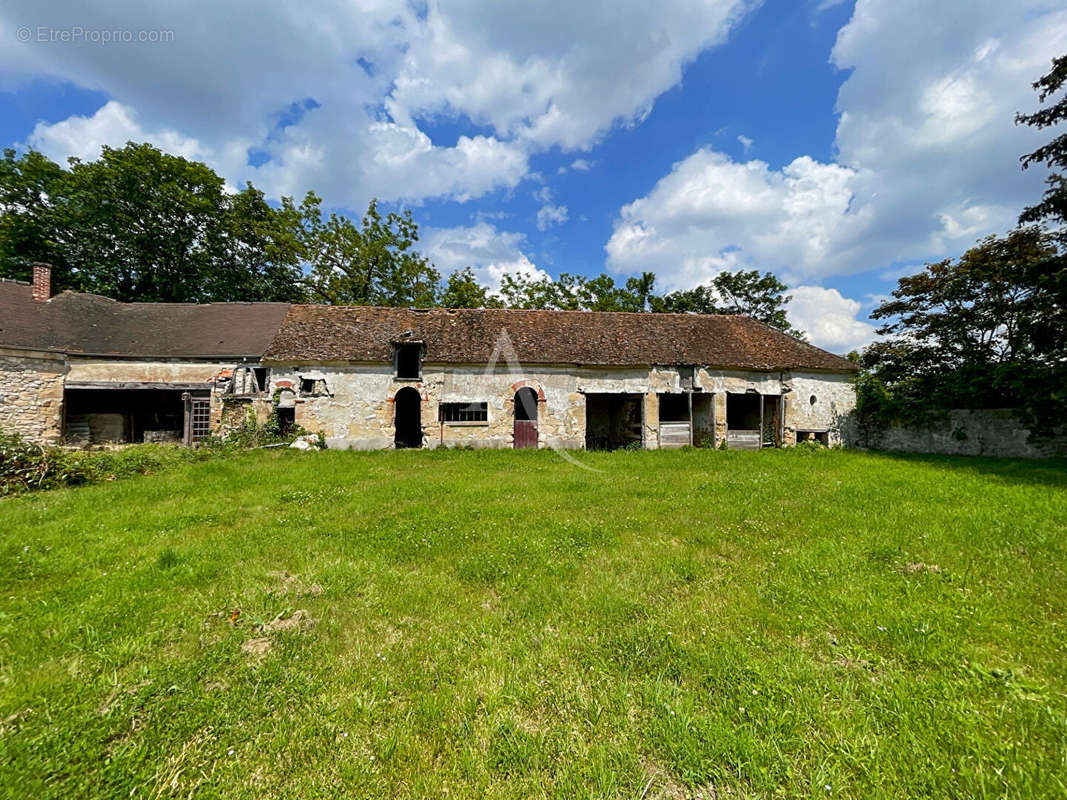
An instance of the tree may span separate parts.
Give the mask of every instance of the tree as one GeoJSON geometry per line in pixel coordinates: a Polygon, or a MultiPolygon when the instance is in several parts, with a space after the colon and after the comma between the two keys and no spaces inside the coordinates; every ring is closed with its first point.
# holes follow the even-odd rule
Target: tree
{"type": "Polygon", "coordinates": [[[53,264],[53,283],[61,285],[66,283],[69,270],[62,252],[52,242],[48,214],[51,198],[55,196],[57,184],[63,179],[64,169],[39,153],[32,151],[18,158],[14,150],[9,148],[4,150],[0,168],[0,276],[28,281],[32,276],[32,263],[41,261],[53,264]]]}
{"type": "MultiPolygon", "coordinates": [[[[1037,223],[1067,224],[1067,177],[1057,171],[1051,171],[1046,180],[1048,187],[1041,202],[1025,209],[1020,216],[1020,224],[1037,223]]],[[[1021,158],[1023,169],[1029,168],[1033,163],[1045,163],[1051,170],[1067,168],[1067,131],[1055,137],[1048,143],[1021,158]]],[[[1067,94],[1050,106],[1030,114],[1016,114],[1016,122],[1040,129],[1045,129],[1067,120],[1067,94]]],[[[1053,60],[1051,71],[1034,82],[1033,87],[1038,93],[1039,102],[1043,103],[1067,84],[1067,54],[1053,60]]],[[[1067,230],[1061,233],[1067,238],[1067,230]]]]}
{"type": "Polygon", "coordinates": [[[440,305],[445,308],[460,308],[464,309],[483,308],[497,308],[501,307],[501,301],[490,293],[486,287],[478,283],[470,267],[455,271],[449,276],[445,289],[440,299],[440,305]]]}
{"type": "Polygon", "coordinates": [[[617,286],[613,278],[606,274],[589,277],[562,272],[556,280],[519,275],[505,275],[502,280],[501,295],[507,307],[562,310],[613,311],[645,311],[655,279],[653,273],[645,273],[639,278],[630,278],[624,287],[617,286]]]}
{"type": "Polygon", "coordinates": [[[359,228],[348,218],[332,213],[325,222],[311,218],[306,236],[311,272],[307,283],[312,301],[334,304],[429,307],[437,305],[441,275],[428,260],[414,249],[419,232],[410,211],[392,212],[383,217],[378,209],[376,200],[372,200],[359,228]]]}
{"type": "Polygon", "coordinates": [[[34,260],[53,264],[53,287],[96,293],[124,301],[202,302],[216,300],[300,300],[304,245],[299,217],[290,201],[275,210],[252,185],[233,195],[225,193],[223,180],[209,166],[163,153],[152,145],[130,143],[120,149],[104,147],[100,160],[89,162],[71,159],[66,170],[33,150],[18,158],[9,149],[0,165],[0,276],[27,279],[34,260]]]}
{"type": "Polygon", "coordinates": [[[59,184],[60,192],[50,208],[51,231],[59,248],[66,254],[76,288],[126,301],[196,302],[211,299],[205,278],[221,246],[220,224],[226,205],[223,180],[205,165],[167,154],[150,145],[131,143],[119,150],[104,146],[101,158],[93,163],[71,158],[69,171],[59,184]]]}
{"type": "Polygon", "coordinates": [[[900,279],[891,299],[881,304],[870,316],[886,321],[877,332],[886,338],[866,348],[861,361],[895,403],[892,408],[902,419],[917,418],[931,411],[959,408],[1011,407],[1021,409],[1030,423],[1045,428],[1067,409],[1067,321],[1064,302],[1067,276],[1055,237],[1034,226],[1019,228],[1003,237],[990,236],[959,258],[927,264],[921,273],[900,279]]]}
{"type": "Polygon", "coordinates": [[[290,198],[284,198],[280,210],[270,206],[262,192],[249,183],[241,192],[227,198],[227,212],[224,216],[218,262],[206,274],[208,294],[214,298],[236,298],[278,302],[303,300],[303,275],[301,267],[305,253],[303,215],[290,198]]]}
{"type": "Polygon", "coordinates": [[[714,314],[743,314],[791,335],[802,337],[803,333],[792,327],[787,318],[786,307],[792,298],[784,294],[788,288],[769,271],[762,275],[756,270],[719,273],[709,284],[670,293],[652,301],[652,310],[662,312],[714,314]]]}

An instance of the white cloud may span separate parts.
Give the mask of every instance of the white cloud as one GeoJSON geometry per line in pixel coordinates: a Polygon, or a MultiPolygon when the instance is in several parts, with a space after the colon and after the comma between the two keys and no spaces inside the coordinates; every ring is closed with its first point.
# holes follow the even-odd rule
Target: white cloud
{"type": "Polygon", "coordinates": [[[816,346],[838,353],[845,353],[869,344],[875,337],[875,326],[857,318],[862,306],[858,301],[843,297],[837,290],[807,285],[791,289],[789,293],[793,298],[787,309],[787,315],[791,325],[807,332],[809,341],[816,346]]]}
{"type": "Polygon", "coordinates": [[[108,94],[115,104],[87,117],[38,126],[33,139],[56,155],[88,154],[124,135],[145,138],[166,149],[206,158],[234,184],[251,179],[273,196],[316,188],[331,205],[361,207],[372,196],[413,201],[436,196],[463,200],[517,185],[529,172],[528,156],[558,145],[563,150],[587,149],[611,126],[641,120],[661,93],[679,83],[683,64],[721,41],[754,0],[668,0],[654,7],[634,1],[610,5],[551,2],[522,6],[478,0],[451,4],[372,0],[355,4],[332,0],[311,0],[298,6],[238,1],[205,5],[192,15],[169,4],[65,0],[44,4],[22,0],[0,8],[0,32],[12,46],[0,49],[1,90],[15,90],[27,79],[56,78],[108,94]],[[169,30],[169,41],[153,43],[19,42],[14,32],[21,25],[64,30],[90,19],[98,29],[169,30]],[[482,127],[478,134],[436,144],[425,134],[423,119],[467,119],[482,127]],[[247,149],[255,148],[263,164],[247,165],[247,149]],[[310,97],[309,111],[293,110],[310,97]]]}
{"type": "Polygon", "coordinates": [[[570,165],[570,169],[584,172],[589,171],[596,163],[583,158],[579,158],[574,160],[570,165]]]}
{"type": "Polygon", "coordinates": [[[63,161],[68,155],[86,161],[99,158],[101,145],[120,147],[128,141],[152,140],[163,150],[185,158],[202,160],[214,156],[195,139],[185,137],[175,131],[166,129],[147,131],[137,122],[135,112],[115,101],[109,101],[91,116],[73,116],[54,124],[37,123],[28,140],[28,144],[53,159],[63,161]]]}
{"type": "Polygon", "coordinates": [[[924,3],[917,0],[858,0],[851,21],[840,31],[831,58],[836,67],[852,71],[838,94],[837,160],[825,164],[802,155],[778,170],[758,160],[738,162],[705,148],[676,164],[647,195],[623,207],[607,249],[609,267],[620,274],[655,269],[670,286],[689,286],[723,269],[744,266],[776,271],[792,283],[953,255],[982,235],[1010,229],[1021,207],[1041,195],[1041,170],[1020,171],[1018,157],[1047,139],[1049,134],[1014,125],[1014,112],[1037,106],[1031,82],[1049,69],[1052,58],[1067,50],[1067,11],[1039,0],[1008,4],[993,0],[924,3]]]}
{"type": "Polygon", "coordinates": [[[536,266],[522,249],[525,236],[520,233],[498,231],[492,224],[482,221],[471,226],[440,229],[428,228],[424,230],[421,239],[425,252],[444,275],[470,266],[480,283],[495,291],[499,288],[503,274],[518,274],[539,279],[549,277],[547,273],[536,266]]]}
{"type": "Polygon", "coordinates": [[[744,152],[748,152],[751,148],[754,142],[753,139],[742,134],[737,136],[737,141],[742,145],[744,152]]]}
{"type": "Polygon", "coordinates": [[[539,230],[544,231],[554,226],[566,222],[568,218],[568,209],[566,205],[560,205],[546,204],[540,208],[537,214],[537,226],[539,230]]]}
{"type": "Polygon", "coordinates": [[[735,269],[752,262],[770,269],[841,262],[842,254],[834,250],[837,224],[851,215],[853,170],[838,165],[821,164],[803,155],[778,172],[761,161],[735,162],[725,155],[704,148],[675,166],[671,173],[659,181],[650,194],[625,206],[607,247],[609,265],[614,271],[626,273],[655,269],[669,288],[682,288],[704,282],[724,269],[735,269]]]}

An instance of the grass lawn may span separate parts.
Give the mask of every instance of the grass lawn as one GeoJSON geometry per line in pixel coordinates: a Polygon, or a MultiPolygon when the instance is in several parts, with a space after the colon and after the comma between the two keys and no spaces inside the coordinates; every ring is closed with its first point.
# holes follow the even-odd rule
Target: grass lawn
{"type": "Polygon", "coordinates": [[[858,797],[1067,797],[1067,464],[802,451],[756,453],[697,451],[578,454],[599,473],[576,468],[551,452],[455,452],[309,453],[262,451],[116,482],[0,500],[0,797],[111,797],[654,798],[760,796],[858,797]]]}

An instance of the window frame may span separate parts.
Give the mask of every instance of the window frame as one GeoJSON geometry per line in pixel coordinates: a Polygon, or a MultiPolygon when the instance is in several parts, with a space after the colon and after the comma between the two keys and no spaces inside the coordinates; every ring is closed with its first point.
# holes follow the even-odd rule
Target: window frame
{"type": "Polygon", "coordinates": [[[487,426],[489,422],[488,401],[450,401],[438,403],[438,422],[443,425],[454,426],[487,426]],[[469,418],[446,418],[449,417],[461,417],[465,415],[469,418]]]}

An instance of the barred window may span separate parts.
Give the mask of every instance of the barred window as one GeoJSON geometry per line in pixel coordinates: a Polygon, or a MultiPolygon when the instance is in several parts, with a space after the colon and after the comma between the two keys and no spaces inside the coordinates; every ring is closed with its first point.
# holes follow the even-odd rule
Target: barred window
{"type": "Polygon", "coordinates": [[[439,421],[444,423],[451,422],[488,422],[488,402],[473,402],[467,403],[453,402],[451,403],[440,403],[439,408],[439,421]]]}
{"type": "Polygon", "coordinates": [[[191,406],[191,437],[193,442],[199,442],[205,439],[210,433],[210,399],[205,399],[193,398],[191,406]]]}

